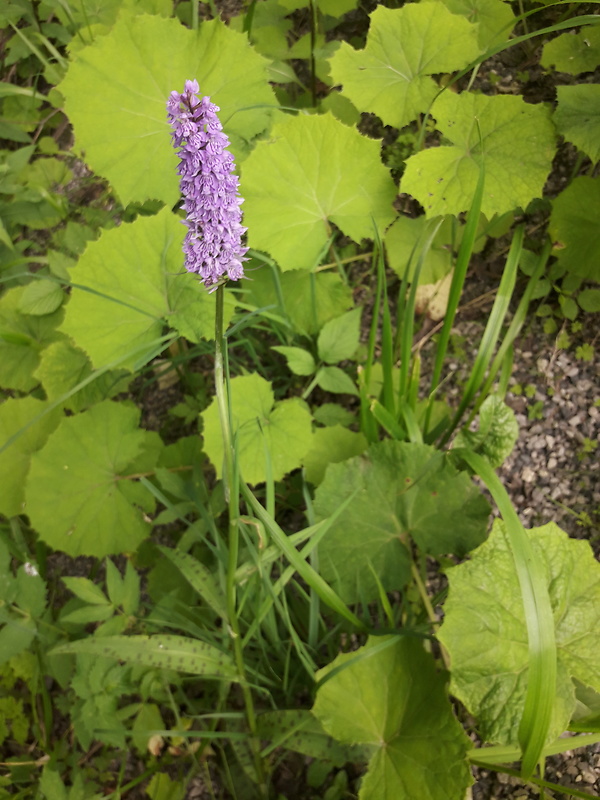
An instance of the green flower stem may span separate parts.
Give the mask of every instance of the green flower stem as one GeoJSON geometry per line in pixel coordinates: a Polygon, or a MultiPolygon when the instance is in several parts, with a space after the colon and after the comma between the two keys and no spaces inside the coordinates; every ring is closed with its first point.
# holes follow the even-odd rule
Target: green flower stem
{"type": "Polygon", "coordinates": [[[214,370],[216,395],[224,447],[224,472],[225,494],[228,505],[229,518],[228,533],[228,559],[226,581],[226,603],[228,623],[233,646],[234,656],[244,699],[246,717],[251,736],[250,745],[253,753],[259,785],[264,786],[264,772],[262,759],[260,758],[256,719],[252,695],[246,677],[237,609],[236,572],[238,564],[239,544],[239,530],[238,525],[240,517],[239,500],[239,475],[236,470],[228,396],[228,387],[225,368],[226,360],[226,344],[223,327],[224,286],[220,285],[216,292],[215,337],[215,359],[214,370]]]}

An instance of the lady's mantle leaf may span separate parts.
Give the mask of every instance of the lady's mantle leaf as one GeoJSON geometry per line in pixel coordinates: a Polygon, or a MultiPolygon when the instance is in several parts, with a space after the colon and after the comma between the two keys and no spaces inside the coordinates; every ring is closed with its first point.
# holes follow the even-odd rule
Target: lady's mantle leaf
{"type": "MultiPolygon", "coordinates": [[[[142,509],[132,506],[128,484],[135,481],[135,475],[128,477],[129,467],[144,450],[151,435],[137,428],[139,410],[106,401],[81,414],[64,419],[43,448],[33,455],[26,490],[25,511],[42,539],[55,549],[63,551],[72,556],[93,555],[101,558],[110,554],[135,550],[148,533],[149,525],[144,521],[142,509]]],[[[140,492],[132,492],[147,512],[153,508],[153,500],[140,492]]]]}
{"type": "Polygon", "coordinates": [[[331,71],[335,83],[343,84],[343,92],[359,110],[376,113],[386,124],[401,128],[426,111],[438,91],[438,86],[430,76],[436,73],[451,72],[467,66],[480,52],[477,40],[477,28],[461,16],[453,15],[442,2],[433,2],[409,4],[400,9],[389,9],[379,5],[371,15],[371,23],[365,50],[357,51],[344,42],[332,59],[331,71]]]}
{"type": "MultiPolygon", "coordinates": [[[[450,654],[452,662],[452,691],[478,719],[484,741],[518,745],[518,726],[523,710],[528,670],[528,649],[526,623],[512,554],[501,522],[496,521],[489,538],[472,556],[471,560],[449,570],[450,592],[445,607],[445,618],[439,637],[450,654]]],[[[558,674],[555,707],[548,740],[554,739],[565,730],[575,705],[573,678],[600,692],[600,663],[598,659],[598,632],[600,628],[600,566],[594,559],[589,543],[570,539],[556,524],[550,523],[528,532],[538,559],[544,564],[554,616],[558,657],[558,674]]]]}
{"type": "Polygon", "coordinates": [[[240,191],[246,202],[244,206],[244,224],[249,227],[249,246],[271,253],[283,271],[313,268],[331,233],[330,220],[355,241],[373,237],[375,223],[382,232],[395,216],[392,206],[396,190],[389,173],[380,161],[380,144],[347,127],[329,114],[315,116],[300,116],[288,119],[274,126],[269,140],[260,142],[244,164],[240,191]]]}
{"type": "Polygon", "coordinates": [[[553,208],[549,225],[550,234],[556,245],[559,264],[581,278],[600,281],[600,227],[597,222],[600,217],[600,180],[580,175],[553,201],[553,208]]]}
{"type": "Polygon", "coordinates": [[[31,455],[42,447],[50,433],[57,427],[61,416],[61,410],[57,408],[45,413],[47,404],[30,397],[19,399],[8,398],[0,406],[0,445],[4,445],[9,439],[39,415],[43,415],[0,454],[0,512],[7,517],[15,516],[23,512],[25,478],[29,469],[31,455]]]}
{"type": "Polygon", "coordinates": [[[597,67],[600,60],[600,26],[593,25],[582,28],[579,33],[575,34],[568,32],[560,35],[545,44],[540,62],[546,68],[554,67],[558,71],[574,75],[586,72],[593,72],[597,67]]]}
{"type": "Polygon", "coordinates": [[[482,212],[489,219],[496,213],[501,214],[517,207],[526,207],[533,198],[541,196],[544,184],[551,167],[556,137],[547,108],[526,103],[520,97],[475,95],[468,93],[457,95],[446,91],[436,102],[432,112],[437,121],[437,127],[452,144],[429,149],[409,157],[401,184],[402,191],[412,194],[423,206],[428,217],[449,214],[457,215],[471,208],[482,162],[485,169],[485,183],[482,212]]]}
{"type": "Polygon", "coordinates": [[[327,733],[344,743],[366,745],[373,753],[361,785],[359,800],[413,800],[417,798],[436,800],[464,797],[466,789],[472,781],[465,754],[471,744],[454,716],[445,690],[444,679],[437,671],[432,657],[425,652],[421,643],[411,638],[371,637],[365,646],[356,651],[339,655],[332,663],[317,673],[317,679],[322,681],[334,668],[337,673],[319,687],[313,711],[327,733]]]}
{"type": "Polygon", "coordinates": [[[221,117],[237,157],[247,149],[250,141],[268,126],[270,109],[276,101],[267,80],[267,61],[250,47],[245,36],[229,29],[219,19],[202,23],[196,32],[184,28],[177,20],[145,15],[134,17],[123,13],[110,33],[80,51],[59,88],[65,97],[65,110],[75,129],[76,143],[92,169],[109,180],[125,205],[134,200],[159,199],[172,207],[180,195],[176,173],[177,158],[171,146],[165,106],[171,90],[182,91],[185,79],[196,78],[203,94],[209,95],[221,108],[221,117]]]}
{"type": "Polygon", "coordinates": [[[181,249],[184,231],[179,219],[165,208],[156,216],[139,218],[134,222],[104,232],[98,240],[90,244],[80,259],[72,275],[75,284],[62,328],[88,353],[94,366],[100,367],[118,360],[120,366],[132,369],[153,351],[155,340],[162,334],[165,321],[192,341],[214,336],[215,303],[194,275],[183,271],[183,255],[181,249]]]}
{"type": "MultiPolygon", "coordinates": [[[[236,448],[242,476],[248,483],[255,484],[266,480],[269,473],[267,467],[269,458],[273,480],[279,480],[288,472],[300,466],[303,458],[311,443],[311,414],[299,399],[290,399],[275,403],[271,384],[256,374],[233,378],[230,383],[233,420],[233,432],[236,439],[236,448]]],[[[204,449],[215,467],[217,475],[221,476],[224,452],[216,398],[202,415],[204,423],[204,449]]]]}
{"type": "Polygon", "coordinates": [[[561,86],[557,87],[558,106],[554,115],[554,120],[558,130],[565,138],[590,157],[593,163],[600,161],[600,84],[582,84],[574,86],[561,86]]]}
{"type": "Polygon", "coordinates": [[[347,603],[378,598],[378,585],[373,575],[374,570],[386,591],[396,590],[407,582],[410,568],[410,560],[407,547],[412,538],[423,552],[433,555],[452,553],[460,556],[478,545],[485,537],[489,507],[465,473],[459,473],[438,450],[421,444],[386,441],[372,446],[365,454],[340,464],[330,464],[323,482],[316,491],[315,512],[320,520],[331,516],[349,496],[355,494],[353,501],[336,519],[319,546],[322,575],[347,603]]]}

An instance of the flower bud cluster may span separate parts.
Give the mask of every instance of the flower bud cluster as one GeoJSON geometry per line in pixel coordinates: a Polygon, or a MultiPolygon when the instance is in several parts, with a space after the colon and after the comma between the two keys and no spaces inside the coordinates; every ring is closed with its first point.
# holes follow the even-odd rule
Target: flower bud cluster
{"type": "Polygon", "coordinates": [[[228,278],[237,280],[244,276],[243,265],[248,248],[242,245],[241,239],[247,228],[242,226],[241,204],[243,200],[239,195],[239,181],[235,173],[235,159],[227,149],[230,143],[217,114],[220,109],[206,97],[198,98],[199,88],[197,81],[186,80],[183,94],[172,91],[167,103],[168,118],[172,128],[172,139],[180,159],[178,169],[188,232],[184,240],[185,268],[190,272],[199,274],[205,286],[211,291],[228,278]]]}

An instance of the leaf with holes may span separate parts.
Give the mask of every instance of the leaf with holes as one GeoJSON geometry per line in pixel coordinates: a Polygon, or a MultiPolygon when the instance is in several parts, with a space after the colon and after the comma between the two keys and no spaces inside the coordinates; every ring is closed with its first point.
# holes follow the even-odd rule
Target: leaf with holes
{"type": "MultiPolygon", "coordinates": [[[[234,377],[230,382],[233,425],[233,433],[236,439],[236,450],[242,476],[248,483],[255,484],[266,480],[269,474],[269,467],[274,480],[279,480],[288,472],[300,466],[304,455],[310,446],[311,428],[311,416],[304,402],[294,398],[275,403],[271,384],[257,374],[234,377]]],[[[224,452],[216,397],[202,415],[204,423],[204,449],[215,467],[217,475],[221,477],[224,452]]]]}
{"type": "Polygon", "coordinates": [[[451,13],[442,2],[409,3],[400,9],[389,9],[379,5],[370,16],[371,22],[365,49],[358,52],[344,42],[331,60],[331,72],[335,83],[343,86],[342,93],[349,98],[358,110],[377,114],[385,124],[400,128],[406,125],[426,111],[440,88],[430,75],[458,70],[468,65],[481,52],[477,40],[477,28],[462,17],[451,13]]]}
{"type": "Polygon", "coordinates": [[[444,678],[437,670],[432,656],[425,651],[421,642],[411,637],[378,637],[369,637],[366,645],[352,652],[341,654],[315,676],[321,683],[312,711],[328,733],[342,743],[362,746],[372,753],[367,772],[360,783],[359,800],[413,800],[417,798],[440,800],[463,797],[472,780],[466,754],[472,744],[454,716],[446,691],[444,678]]]}
{"type": "Polygon", "coordinates": [[[460,557],[483,541],[490,507],[465,473],[459,473],[442,453],[427,445],[392,441],[386,441],[372,446],[364,454],[339,464],[331,464],[315,496],[315,513],[320,520],[335,514],[350,495],[356,494],[352,502],[335,520],[319,545],[320,562],[322,575],[347,603],[375,600],[379,594],[377,577],[386,591],[398,590],[407,582],[410,572],[410,557],[407,549],[413,539],[422,552],[433,556],[452,553],[460,557]]]}
{"type": "Polygon", "coordinates": [[[275,124],[267,140],[260,142],[244,164],[242,172],[241,193],[246,199],[244,206],[244,223],[249,229],[249,243],[251,247],[270,253],[283,271],[299,269],[312,270],[332,234],[330,221],[356,242],[373,237],[375,224],[381,235],[395,215],[392,206],[396,193],[394,183],[380,159],[380,143],[362,136],[357,130],[349,128],[328,113],[323,115],[293,117],[275,124]]]}
{"type": "Polygon", "coordinates": [[[401,184],[401,190],[413,195],[423,206],[428,217],[450,214],[457,215],[471,208],[482,163],[485,169],[485,184],[481,211],[487,218],[510,211],[517,207],[525,208],[533,198],[541,197],[546,179],[551,169],[555,148],[555,134],[548,109],[540,105],[535,106],[513,96],[491,96],[446,92],[437,99],[432,110],[438,129],[450,143],[428,149],[409,157],[401,184]]]}
{"type": "MultiPolygon", "coordinates": [[[[518,745],[518,726],[523,712],[528,675],[529,650],[524,610],[510,545],[501,522],[496,521],[489,539],[473,553],[470,560],[449,570],[450,589],[439,637],[451,656],[452,668],[451,690],[478,719],[480,732],[485,742],[518,745]]],[[[526,531],[537,557],[544,566],[554,616],[558,663],[558,676],[554,710],[548,740],[553,740],[565,731],[575,706],[573,678],[600,692],[600,663],[598,659],[598,631],[600,627],[600,565],[596,562],[588,542],[570,539],[554,522],[526,531]]]]}
{"type": "Polygon", "coordinates": [[[77,148],[85,152],[85,160],[93,170],[110,181],[125,206],[133,200],[159,199],[172,208],[180,195],[176,172],[177,158],[170,142],[170,132],[166,116],[166,102],[171,90],[182,91],[186,79],[197,78],[202,94],[209,95],[221,109],[221,118],[237,157],[248,151],[251,140],[267,128],[275,99],[267,77],[268,61],[253,50],[246,36],[229,29],[218,19],[201,23],[197,31],[187,29],[177,20],[148,15],[135,16],[123,12],[110,33],[78,52],[59,88],[65,99],[65,110],[74,127],[77,148]],[[103,91],[90,91],[90,86],[101,86],[103,91]]]}
{"type": "Polygon", "coordinates": [[[32,458],[26,490],[25,511],[42,539],[52,547],[73,556],[94,555],[98,557],[135,550],[149,532],[150,527],[143,514],[154,508],[153,498],[146,491],[129,493],[127,484],[137,482],[136,474],[129,475],[128,468],[145,451],[147,442],[154,443],[154,435],[138,428],[139,410],[128,406],[105,401],[84,413],[64,419],[45,444],[32,458]],[[130,497],[135,497],[136,506],[132,505],[130,497]]]}

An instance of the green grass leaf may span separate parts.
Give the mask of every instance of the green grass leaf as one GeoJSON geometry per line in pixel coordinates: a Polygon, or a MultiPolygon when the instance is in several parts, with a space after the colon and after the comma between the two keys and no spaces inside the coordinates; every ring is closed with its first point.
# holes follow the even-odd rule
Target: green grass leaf
{"type": "MultiPolygon", "coordinates": [[[[106,401],[81,414],[64,419],[59,427],[49,438],[44,448],[33,456],[27,485],[25,509],[41,538],[52,547],[73,556],[85,554],[99,557],[135,550],[148,533],[150,525],[143,519],[143,509],[130,504],[127,482],[128,467],[143,450],[149,434],[138,428],[139,411],[134,408],[106,401]]],[[[136,496],[139,505],[142,498],[136,496]]]]}
{"type": "MultiPolygon", "coordinates": [[[[519,745],[519,725],[524,706],[528,675],[529,648],[524,609],[513,557],[503,523],[497,521],[488,540],[472,554],[471,560],[449,570],[450,591],[445,607],[445,620],[438,635],[452,659],[452,691],[478,719],[480,733],[484,741],[519,745]]],[[[554,618],[558,665],[556,694],[547,742],[556,739],[567,727],[575,706],[573,678],[600,692],[600,668],[597,656],[600,619],[600,565],[595,561],[588,542],[570,539],[555,523],[526,531],[536,558],[544,570],[554,618]]]]}
{"type": "Polygon", "coordinates": [[[282,121],[274,125],[269,138],[259,143],[243,166],[240,192],[246,199],[244,206],[244,223],[249,229],[249,246],[270,253],[284,271],[298,269],[312,269],[331,236],[330,220],[356,242],[373,237],[373,219],[382,232],[395,216],[392,206],[396,193],[393,181],[380,159],[380,143],[366,138],[354,129],[349,128],[329,114],[317,116],[299,116],[282,121]]]}
{"type": "Polygon", "coordinates": [[[549,225],[549,233],[555,243],[559,265],[566,268],[570,272],[582,278],[596,281],[600,281],[600,227],[597,222],[600,217],[600,179],[595,179],[585,176],[581,176],[574,179],[570,185],[553,201],[553,207],[549,225]]]}
{"type": "MultiPolygon", "coordinates": [[[[256,374],[234,377],[230,382],[233,426],[233,434],[236,440],[236,451],[242,476],[250,484],[262,483],[270,473],[273,480],[279,480],[288,472],[300,466],[304,455],[310,446],[311,428],[311,415],[304,403],[294,398],[275,403],[271,384],[256,374]],[[272,474],[268,469],[267,455],[270,460],[272,474]]],[[[224,451],[216,397],[202,415],[204,423],[204,449],[214,466],[219,477],[222,473],[224,451]]]]}
{"type": "Polygon", "coordinates": [[[412,194],[423,206],[428,217],[450,214],[458,215],[471,207],[483,160],[485,170],[485,184],[481,210],[488,218],[527,205],[534,198],[541,197],[545,181],[551,169],[555,148],[555,135],[548,109],[526,103],[520,97],[475,95],[466,92],[460,95],[445,91],[436,101],[432,110],[438,129],[450,143],[425,150],[408,158],[400,190],[412,194]]]}
{"type": "Polygon", "coordinates": [[[366,775],[362,779],[358,800],[412,800],[425,797],[429,800],[444,800],[463,797],[472,780],[465,755],[471,743],[455,718],[445,690],[445,680],[437,671],[432,657],[424,651],[422,643],[411,637],[370,637],[366,645],[356,651],[339,655],[333,662],[316,674],[321,683],[313,709],[314,714],[329,734],[343,743],[364,745],[373,752],[366,775]]]}
{"type": "Polygon", "coordinates": [[[423,552],[432,555],[451,553],[462,556],[485,538],[489,507],[465,473],[459,473],[440,452],[426,445],[386,441],[370,447],[366,453],[343,463],[330,465],[315,497],[315,513],[320,520],[331,516],[350,494],[358,492],[356,498],[336,520],[320,543],[319,552],[322,575],[346,602],[377,599],[379,591],[370,566],[376,571],[386,592],[405,586],[409,576],[410,558],[407,548],[412,539],[423,552]]]}
{"type": "Polygon", "coordinates": [[[371,22],[365,50],[357,51],[344,42],[331,61],[331,70],[334,83],[343,85],[342,93],[349,98],[359,111],[368,111],[377,114],[385,124],[401,128],[427,111],[439,88],[430,75],[462,69],[479,55],[480,49],[477,40],[477,28],[462,17],[451,13],[444,3],[433,0],[427,3],[409,4],[400,9],[389,9],[379,5],[370,16],[371,22]]]}
{"type": "Polygon", "coordinates": [[[558,106],[553,116],[559,133],[563,135],[566,140],[572,143],[590,158],[593,163],[597,163],[600,159],[600,84],[583,84],[574,86],[557,86],[558,106]]]}
{"type": "MultiPolygon", "coordinates": [[[[215,302],[195,276],[183,270],[183,255],[181,251],[184,229],[178,218],[166,208],[156,216],[139,218],[134,222],[104,232],[98,240],[89,244],[73,272],[74,286],[61,329],[87,352],[94,366],[101,367],[131,352],[120,364],[132,370],[144,360],[143,345],[148,344],[148,357],[155,352],[155,341],[162,333],[165,322],[191,341],[214,337],[215,302]]],[[[226,322],[230,319],[232,308],[228,305],[226,309],[226,322]]]]}
{"type": "Polygon", "coordinates": [[[172,207],[180,196],[176,171],[177,159],[170,142],[170,131],[166,116],[166,102],[171,90],[182,91],[186,79],[197,78],[202,93],[208,95],[221,109],[221,118],[235,154],[239,157],[249,148],[251,140],[267,128],[275,98],[267,80],[267,61],[250,47],[246,36],[229,29],[219,19],[202,23],[196,31],[186,29],[177,20],[145,15],[133,17],[125,13],[120,16],[112,31],[78,53],[59,89],[65,98],[65,110],[75,129],[76,147],[85,152],[86,163],[96,172],[109,179],[124,205],[136,200],[159,199],[172,207]],[[90,91],[90,86],[102,86],[102,91],[90,91]]]}

